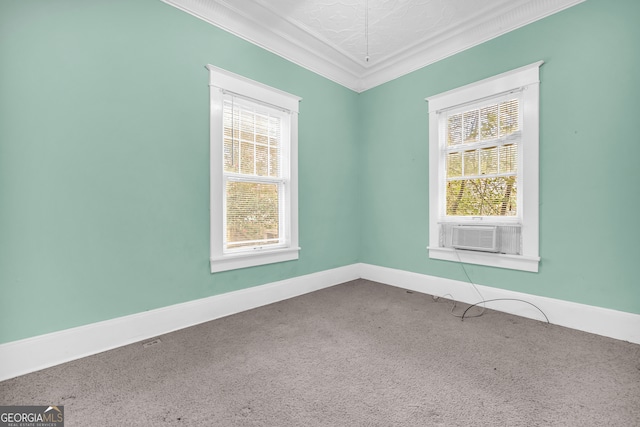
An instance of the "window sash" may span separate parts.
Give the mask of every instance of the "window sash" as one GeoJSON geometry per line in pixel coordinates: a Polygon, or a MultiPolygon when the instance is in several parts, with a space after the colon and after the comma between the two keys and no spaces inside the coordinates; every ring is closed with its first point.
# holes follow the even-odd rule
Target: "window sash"
{"type": "MultiPolygon", "coordinates": [[[[522,201],[521,192],[516,190],[522,178],[523,105],[522,98],[522,87],[514,90],[438,111],[439,132],[440,186],[442,186],[442,202],[439,207],[442,221],[484,219],[494,221],[520,221],[522,201]],[[485,215],[483,211],[513,212],[504,208],[504,203],[500,201],[501,209],[488,209],[478,208],[478,212],[468,215],[456,215],[448,213],[448,207],[452,206],[452,201],[447,200],[448,195],[447,188],[457,181],[478,181],[494,179],[498,182],[507,177],[515,177],[514,182],[506,186],[504,196],[511,200],[511,192],[516,191],[516,203],[515,215],[485,215]],[[481,125],[482,119],[482,111],[496,106],[496,137],[483,138],[481,125]],[[502,106],[506,104],[505,116],[513,115],[512,106],[509,102],[517,99],[517,117],[516,130],[504,136],[500,134],[502,130],[502,106]],[[495,172],[487,172],[488,166],[483,174],[483,150],[495,149],[495,172]],[[459,175],[453,174],[449,164],[459,152],[460,162],[459,175]],[[472,126],[466,126],[467,117],[476,116],[475,130],[472,126]],[[508,147],[516,146],[515,153],[507,153],[508,147]],[[453,121],[455,142],[451,144],[453,121]],[[465,166],[469,163],[475,170],[467,171],[465,166]],[[475,132],[474,141],[470,142],[469,136],[475,132]],[[504,167],[504,163],[510,164],[509,168],[504,167]],[[516,158],[504,161],[510,157],[516,158]]],[[[481,206],[486,202],[499,203],[494,194],[485,198],[483,188],[476,203],[481,206]]]]}
{"type": "Polygon", "coordinates": [[[287,237],[286,208],[289,196],[287,192],[289,178],[287,156],[289,152],[288,132],[290,112],[249,100],[231,93],[223,93],[223,224],[223,254],[228,254],[276,249],[287,246],[287,237]],[[272,201],[261,202],[266,193],[247,192],[231,194],[229,188],[230,183],[241,183],[266,187],[275,186],[276,207],[272,201]],[[264,220],[249,218],[249,207],[253,207],[254,213],[269,218],[264,220]],[[264,234],[275,229],[276,237],[256,238],[260,233],[264,234]],[[273,228],[273,215],[277,215],[276,224],[273,228]],[[258,153],[259,148],[264,154],[261,159],[258,153]]]}
{"type": "MultiPolygon", "coordinates": [[[[223,202],[223,253],[233,253],[280,248],[288,246],[286,214],[286,204],[287,198],[286,193],[287,181],[271,179],[245,179],[235,176],[225,176],[223,180],[225,188],[223,202]],[[228,183],[243,183],[270,186],[275,186],[277,194],[277,207],[269,212],[270,205],[254,207],[254,213],[273,214],[273,210],[277,210],[277,224],[275,230],[277,230],[277,236],[273,237],[265,237],[261,239],[232,239],[228,236],[237,230],[229,224],[229,205],[233,203],[235,205],[241,204],[242,201],[234,203],[229,201],[229,194],[227,189],[228,183]]],[[[264,222],[260,223],[252,224],[251,220],[245,220],[238,218],[232,223],[258,227],[254,232],[260,231],[264,233],[274,230],[272,228],[267,228],[264,222]]],[[[257,204],[259,201],[253,201],[257,204]]]]}
{"type": "Polygon", "coordinates": [[[290,113],[261,103],[249,101],[245,98],[232,94],[225,93],[223,97],[223,156],[224,160],[223,173],[234,173],[251,176],[252,175],[285,178],[289,175],[287,165],[289,150],[288,130],[290,126],[290,113]]]}

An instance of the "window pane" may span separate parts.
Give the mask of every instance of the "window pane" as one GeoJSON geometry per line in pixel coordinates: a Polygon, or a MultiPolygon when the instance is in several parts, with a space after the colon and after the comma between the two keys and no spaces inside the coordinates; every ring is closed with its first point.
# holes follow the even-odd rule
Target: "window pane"
{"type": "Polygon", "coordinates": [[[500,168],[499,173],[512,173],[517,171],[517,144],[509,144],[500,147],[500,168]]]}
{"type": "Polygon", "coordinates": [[[281,125],[280,120],[276,117],[269,117],[269,144],[275,146],[279,145],[280,137],[281,125]]]}
{"type": "Polygon", "coordinates": [[[488,147],[490,148],[480,149],[480,174],[483,175],[494,174],[498,173],[498,151],[497,147],[488,147]]]}
{"type": "Polygon", "coordinates": [[[224,101],[223,120],[223,130],[225,138],[231,138],[232,132],[235,139],[239,138],[239,117],[239,108],[229,101],[224,101]]]}
{"type": "Polygon", "coordinates": [[[239,131],[239,116],[232,109],[232,103],[228,101],[224,101],[223,118],[223,143],[224,165],[224,172],[238,172],[238,161],[239,147],[238,143],[239,131]],[[236,138],[234,139],[232,145],[232,138],[236,138]]]}
{"type": "Polygon", "coordinates": [[[243,142],[255,142],[254,129],[255,114],[251,111],[243,109],[240,112],[240,137],[243,142]]]}
{"type": "Polygon", "coordinates": [[[279,149],[276,147],[269,147],[269,176],[274,177],[280,177],[280,170],[279,166],[280,164],[279,149]]]}
{"type": "Polygon", "coordinates": [[[268,147],[256,144],[256,169],[255,173],[259,176],[268,176],[269,161],[268,156],[268,147]]]}
{"type": "Polygon", "coordinates": [[[240,145],[240,173],[247,174],[254,174],[255,147],[253,143],[242,142],[240,145]]]}
{"type": "Polygon", "coordinates": [[[455,153],[449,153],[447,156],[447,166],[446,164],[447,172],[447,177],[458,177],[462,176],[462,157],[461,153],[457,152],[455,153]]]}
{"type": "Polygon", "coordinates": [[[223,115],[223,131],[224,171],[251,175],[280,177],[280,165],[279,148],[281,144],[281,119],[265,113],[260,113],[258,109],[253,109],[239,102],[225,101],[223,115]]]}
{"type": "Polygon", "coordinates": [[[481,140],[488,140],[497,138],[498,134],[498,108],[497,104],[480,109],[481,140]]]}
{"type": "Polygon", "coordinates": [[[510,176],[508,177],[498,177],[450,181],[446,183],[446,214],[452,216],[517,216],[517,194],[516,177],[510,176]]]}
{"type": "Polygon", "coordinates": [[[448,118],[447,129],[447,146],[456,145],[462,143],[462,114],[457,114],[448,118]]]}
{"type": "Polygon", "coordinates": [[[230,138],[224,138],[224,172],[238,172],[238,144],[237,139],[233,145],[230,138]]]}
{"type": "Polygon", "coordinates": [[[227,217],[226,215],[227,225],[226,233],[227,243],[226,249],[253,246],[261,246],[279,243],[279,184],[228,181],[226,189],[227,217]]]}
{"type": "Polygon", "coordinates": [[[500,137],[508,136],[510,134],[519,130],[519,122],[518,118],[519,108],[519,103],[517,99],[513,99],[500,104],[499,112],[500,130],[500,137]]]}
{"type": "Polygon", "coordinates": [[[269,141],[269,117],[261,114],[256,114],[255,117],[256,120],[255,125],[255,139],[257,143],[268,145],[269,141]]]}
{"type": "Polygon", "coordinates": [[[479,110],[472,110],[464,113],[463,117],[464,125],[464,143],[472,143],[478,141],[479,115],[479,110]]]}
{"type": "Polygon", "coordinates": [[[470,150],[464,152],[464,176],[471,176],[478,175],[478,150],[470,150]]]}

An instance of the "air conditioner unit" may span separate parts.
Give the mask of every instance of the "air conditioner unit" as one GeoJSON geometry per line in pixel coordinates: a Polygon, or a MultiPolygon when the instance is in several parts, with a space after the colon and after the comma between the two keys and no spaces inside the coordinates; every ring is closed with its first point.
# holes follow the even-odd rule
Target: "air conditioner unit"
{"type": "Polygon", "coordinates": [[[499,244],[497,236],[497,226],[478,226],[456,225],[452,227],[452,242],[451,246],[458,249],[463,249],[490,252],[499,252],[499,244]]]}

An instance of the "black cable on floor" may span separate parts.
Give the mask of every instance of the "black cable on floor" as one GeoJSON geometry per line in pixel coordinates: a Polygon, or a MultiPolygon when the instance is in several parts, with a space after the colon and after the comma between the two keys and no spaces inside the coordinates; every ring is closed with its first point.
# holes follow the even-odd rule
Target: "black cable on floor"
{"type": "Polygon", "coordinates": [[[537,309],[544,317],[547,323],[549,324],[550,323],[548,318],[544,312],[538,307],[534,304],[525,300],[508,298],[498,298],[496,299],[484,300],[474,304],[470,306],[463,312],[462,316],[460,316],[461,320],[463,321],[468,310],[474,307],[479,304],[483,304],[488,302],[501,301],[513,301],[522,302],[530,305],[537,309]]]}

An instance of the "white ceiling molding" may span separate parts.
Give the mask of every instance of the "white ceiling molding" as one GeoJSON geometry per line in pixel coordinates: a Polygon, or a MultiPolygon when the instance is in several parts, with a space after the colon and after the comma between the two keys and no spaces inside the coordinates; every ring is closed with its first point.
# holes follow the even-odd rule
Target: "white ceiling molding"
{"type": "Polygon", "coordinates": [[[364,18],[364,0],[187,0],[161,0],[167,3],[331,80],[357,92],[361,92],[394,79],[486,41],[580,3],[586,0],[449,0],[369,0],[369,49],[371,61],[365,61],[366,52],[364,18]]]}

